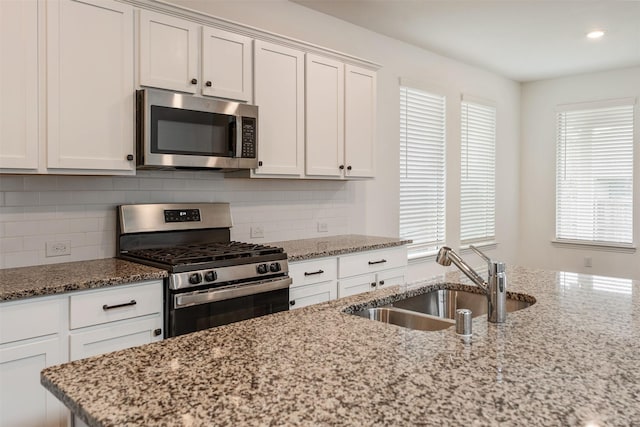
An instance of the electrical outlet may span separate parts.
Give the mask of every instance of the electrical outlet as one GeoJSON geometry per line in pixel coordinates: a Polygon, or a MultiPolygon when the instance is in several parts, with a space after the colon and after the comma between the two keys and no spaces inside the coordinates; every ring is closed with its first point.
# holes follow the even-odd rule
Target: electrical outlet
{"type": "Polygon", "coordinates": [[[71,241],[52,241],[50,242],[46,242],[45,246],[46,256],[47,257],[65,256],[71,254],[71,241]]]}
{"type": "Polygon", "coordinates": [[[584,257],[584,266],[587,267],[592,267],[592,258],[590,257],[584,257]]]}
{"type": "Polygon", "coordinates": [[[264,230],[262,226],[256,225],[258,226],[252,226],[250,230],[250,237],[253,238],[263,238],[264,236],[264,230]]]}
{"type": "Polygon", "coordinates": [[[318,222],[317,225],[317,231],[320,232],[328,232],[328,224],[325,222],[318,222]]]}

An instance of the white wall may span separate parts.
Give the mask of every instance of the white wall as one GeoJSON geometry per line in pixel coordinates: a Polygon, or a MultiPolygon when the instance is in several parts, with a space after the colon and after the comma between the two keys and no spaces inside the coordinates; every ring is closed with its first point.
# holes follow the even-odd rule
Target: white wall
{"type": "MultiPolygon", "coordinates": [[[[407,78],[441,90],[447,97],[448,106],[447,147],[447,241],[454,249],[459,243],[459,116],[459,102],[461,93],[495,101],[498,109],[497,234],[499,246],[493,254],[511,264],[515,261],[518,237],[518,155],[520,88],[519,84],[489,72],[460,63],[347,23],[287,1],[201,1],[172,0],[176,4],[371,60],[382,65],[378,75],[378,109],[377,176],[375,180],[360,182],[332,182],[223,179],[221,175],[201,172],[145,172],[136,177],[102,177],[0,176],[0,267],[7,267],[113,256],[115,252],[115,205],[122,203],[181,201],[231,201],[235,224],[232,237],[241,240],[250,240],[248,231],[251,225],[264,225],[265,241],[319,236],[315,227],[318,220],[329,222],[329,234],[356,233],[385,236],[398,236],[399,140],[399,77],[407,78]],[[72,240],[72,257],[44,258],[44,242],[51,239],[72,240]]],[[[412,265],[410,279],[442,273],[442,268],[430,260],[412,265]]]]}
{"type": "MultiPolygon", "coordinates": [[[[555,165],[556,149],[555,106],[562,104],[628,97],[640,97],[640,67],[613,71],[588,74],[523,84],[522,93],[521,168],[520,206],[521,222],[518,264],[534,267],[640,279],[640,254],[554,246],[551,242],[555,234],[555,165]],[[584,257],[592,257],[592,267],[584,267],[584,257]]],[[[635,159],[636,165],[640,164],[640,154],[637,146],[640,130],[640,109],[636,104],[636,141],[635,159]]],[[[634,189],[634,199],[640,201],[640,186],[636,175],[634,189]]],[[[640,227],[635,227],[634,242],[640,241],[640,227]]],[[[639,225],[639,209],[635,209],[635,223],[639,225]]]]}
{"type": "MultiPolygon", "coordinates": [[[[519,227],[518,210],[518,189],[520,84],[495,74],[463,64],[373,32],[290,2],[281,0],[247,1],[170,0],[171,3],[263,29],[371,60],[382,65],[378,73],[378,118],[377,179],[363,184],[365,208],[364,217],[358,220],[365,222],[367,234],[398,236],[399,169],[399,78],[406,78],[437,89],[447,96],[447,243],[455,249],[459,244],[459,181],[460,168],[459,101],[462,93],[494,101],[497,107],[497,231],[498,248],[490,254],[511,263],[515,262],[519,227]]],[[[429,259],[421,263],[411,263],[410,279],[440,274],[442,268],[429,259]]]]}

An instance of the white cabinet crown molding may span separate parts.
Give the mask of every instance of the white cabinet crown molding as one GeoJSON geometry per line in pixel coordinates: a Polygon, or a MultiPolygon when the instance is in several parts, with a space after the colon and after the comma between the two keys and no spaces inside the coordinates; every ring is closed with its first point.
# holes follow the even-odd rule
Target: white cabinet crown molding
{"type": "Polygon", "coordinates": [[[375,62],[300,40],[215,16],[191,9],[178,6],[162,0],[119,0],[126,3],[149,10],[189,20],[204,25],[232,32],[250,37],[254,39],[278,44],[308,53],[313,53],[373,70],[378,70],[382,66],[375,62]]]}

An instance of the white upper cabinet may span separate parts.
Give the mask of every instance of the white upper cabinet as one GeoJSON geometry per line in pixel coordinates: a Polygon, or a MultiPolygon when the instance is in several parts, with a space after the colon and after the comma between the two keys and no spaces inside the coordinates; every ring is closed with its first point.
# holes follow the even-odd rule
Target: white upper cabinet
{"type": "Polygon", "coordinates": [[[38,8],[36,0],[0,0],[0,77],[0,168],[21,169],[37,169],[38,165],[38,8]]]}
{"type": "Polygon", "coordinates": [[[310,54],[306,54],[306,133],[305,156],[305,171],[308,176],[313,175],[335,177],[339,177],[343,174],[344,166],[344,63],[310,54]]]}
{"type": "Polygon", "coordinates": [[[132,6],[110,0],[58,0],[47,2],[47,157],[47,168],[52,169],[67,169],[69,173],[86,173],[90,171],[109,171],[114,174],[135,172],[134,151],[134,125],[133,10],[132,6]]]}
{"type": "Polygon", "coordinates": [[[200,26],[192,22],[169,16],[144,10],[140,10],[139,19],[139,59],[140,85],[155,87],[190,93],[196,93],[198,86],[198,32],[200,26]]]}
{"type": "Polygon", "coordinates": [[[252,95],[252,74],[251,38],[210,27],[203,27],[193,22],[141,9],[139,22],[140,26],[139,37],[140,85],[176,91],[250,102],[252,95]],[[197,71],[201,63],[201,74],[197,71]]]}
{"type": "Polygon", "coordinates": [[[255,175],[280,175],[286,177],[301,177],[304,172],[303,162],[304,142],[304,53],[294,49],[262,41],[255,41],[254,52],[254,92],[254,102],[259,108],[258,157],[261,164],[255,171],[255,175]]]}
{"type": "Polygon", "coordinates": [[[362,178],[375,177],[375,153],[376,117],[376,72],[356,66],[346,65],[345,72],[345,162],[346,168],[344,176],[354,178],[362,178]]]}
{"type": "Polygon", "coordinates": [[[251,39],[244,36],[213,28],[204,27],[202,35],[202,94],[212,96],[250,102],[252,95],[252,70],[251,39]]]}

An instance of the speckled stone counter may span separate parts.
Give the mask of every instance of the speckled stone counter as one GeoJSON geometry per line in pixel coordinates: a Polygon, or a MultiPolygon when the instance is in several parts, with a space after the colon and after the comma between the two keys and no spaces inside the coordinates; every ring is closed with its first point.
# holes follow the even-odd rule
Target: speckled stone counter
{"type": "Polygon", "coordinates": [[[409,240],[404,240],[396,238],[383,237],[359,235],[341,235],[337,236],[329,236],[325,238],[316,238],[275,242],[268,243],[268,245],[282,247],[288,255],[288,260],[291,262],[299,261],[328,256],[335,256],[349,253],[379,249],[390,247],[401,246],[412,242],[409,240]]]}
{"type": "Polygon", "coordinates": [[[104,259],[6,269],[0,269],[0,301],[7,301],[39,296],[43,296],[79,290],[105,287],[167,277],[167,271],[115,258],[104,259]]]}
{"type": "Polygon", "coordinates": [[[473,337],[466,343],[454,334],[453,328],[432,332],[415,331],[344,313],[348,310],[400,298],[398,292],[420,293],[435,287],[450,286],[460,280],[456,273],[403,287],[398,286],[178,337],[152,344],[45,369],[41,383],[91,426],[121,426],[298,425],[399,426],[403,425],[492,426],[597,426],[638,425],[640,418],[640,282],[600,277],[512,268],[507,271],[510,291],[535,296],[536,304],[508,315],[506,324],[488,324],[484,316],[473,319],[473,337]]]}

